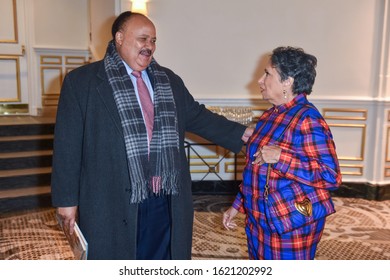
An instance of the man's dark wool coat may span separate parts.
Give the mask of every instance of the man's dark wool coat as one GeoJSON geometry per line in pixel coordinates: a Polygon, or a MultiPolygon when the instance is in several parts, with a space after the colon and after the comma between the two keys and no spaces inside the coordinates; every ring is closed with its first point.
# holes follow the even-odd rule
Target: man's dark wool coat
{"type": "MultiPolygon", "coordinates": [[[[103,60],[73,70],[65,77],[60,96],[55,129],[52,181],[52,201],[54,207],[78,206],[79,225],[89,244],[88,259],[136,259],[137,223],[137,204],[129,204],[131,186],[121,122],[110,85],[104,67],[103,60]]],[[[209,111],[193,99],[180,77],[168,69],[164,68],[169,78],[174,96],[177,112],[180,147],[180,162],[182,167],[180,179],[180,195],[170,197],[172,227],[171,236],[171,249],[172,259],[191,259],[193,219],[193,205],[191,187],[191,179],[184,147],[185,132],[192,132],[210,141],[238,153],[243,145],[241,138],[246,127],[230,121],[209,111]]],[[[154,78],[149,75],[152,83],[154,78]]]]}

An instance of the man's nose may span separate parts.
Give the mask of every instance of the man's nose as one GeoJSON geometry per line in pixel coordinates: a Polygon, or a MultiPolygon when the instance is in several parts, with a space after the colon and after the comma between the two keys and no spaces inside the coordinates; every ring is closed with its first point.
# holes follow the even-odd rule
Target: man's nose
{"type": "Polygon", "coordinates": [[[259,83],[260,85],[264,83],[264,76],[266,75],[262,75],[258,81],[258,85],[259,83]]]}

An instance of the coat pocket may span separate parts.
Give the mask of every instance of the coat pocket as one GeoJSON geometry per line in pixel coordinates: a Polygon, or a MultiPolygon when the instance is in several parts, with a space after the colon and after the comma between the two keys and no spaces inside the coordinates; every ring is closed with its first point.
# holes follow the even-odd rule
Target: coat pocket
{"type": "Polygon", "coordinates": [[[328,190],[315,188],[306,185],[301,187],[298,183],[293,183],[289,185],[277,190],[270,192],[266,200],[265,215],[266,213],[267,221],[273,233],[276,232],[281,235],[312,223],[329,215],[335,212],[335,209],[328,190]]]}

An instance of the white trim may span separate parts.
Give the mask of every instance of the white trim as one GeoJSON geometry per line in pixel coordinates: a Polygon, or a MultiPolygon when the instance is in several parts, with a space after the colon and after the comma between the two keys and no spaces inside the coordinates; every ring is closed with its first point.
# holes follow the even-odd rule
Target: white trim
{"type": "Polygon", "coordinates": [[[41,53],[46,52],[56,52],[54,53],[63,52],[73,52],[77,53],[84,52],[89,52],[89,49],[87,48],[60,48],[52,46],[34,46],[33,49],[37,52],[41,53]]]}
{"type": "Polygon", "coordinates": [[[130,0],[115,0],[115,15],[117,16],[123,12],[128,11],[131,9],[131,5],[130,0]]]}
{"type": "Polygon", "coordinates": [[[390,96],[390,33],[389,35],[390,29],[390,5],[389,0],[385,0],[383,4],[383,19],[382,28],[383,26],[381,41],[380,65],[379,69],[378,90],[378,96],[383,97],[390,96]]]}

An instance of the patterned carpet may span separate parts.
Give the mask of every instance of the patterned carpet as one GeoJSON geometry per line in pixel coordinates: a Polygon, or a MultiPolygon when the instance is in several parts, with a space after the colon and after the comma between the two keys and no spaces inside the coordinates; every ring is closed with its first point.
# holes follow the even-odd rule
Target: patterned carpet
{"type": "MultiPolygon", "coordinates": [[[[335,197],[334,201],[337,212],[327,218],[327,222],[322,239],[317,250],[316,259],[335,260],[390,260],[390,200],[379,202],[353,198],[343,198],[335,197]]],[[[244,229],[244,216],[240,214],[235,218],[238,226],[234,231],[226,231],[221,224],[222,214],[231,204],[232,198],[227,196],[204,196],[195,198],[195,210],[196,208],[193,247],[193,259],[247,259],[246,240],[244,229]]]]}
{"type": "MultiPolygon", "coordinates": [[[[324,234],[318,249],[316,259],[339,260],[390,260],[390,200],[380,202],[353,198],[342,198],[336,197],[335,201],[337,213],[328,218],[324,234]]],[[[59,228],[52,207],[35,211],[12,213],[0,215],[0,259],[17,260],[68,260],[75,259],[64,235],[59,228]]],[[[223,211],[229,207],[233,198],[229,196],[208,196],[194,196],[195,216],[193,244],[193,259],[199,260],[212,259],[247,259],[246,240],[244,229],[244,217],[241,215],[235,218],[238,226],[234,231],[226,231],[222,226],[221,220],[223,211]]]]}

